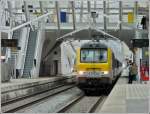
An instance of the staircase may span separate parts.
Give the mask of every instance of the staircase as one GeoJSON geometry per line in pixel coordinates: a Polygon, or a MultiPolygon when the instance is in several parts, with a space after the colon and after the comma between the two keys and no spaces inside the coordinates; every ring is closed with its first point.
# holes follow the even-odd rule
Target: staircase
{"type": "Polygon", "coordinates": [[[25,62],[24,66],[23,75],[22,77],[29,77],[32,75],[30,73],[33,66],[34,56],[36,44],[37,32],[38,31],[34,31],[30,30],[28,42],[26,54],[25,62]]]}

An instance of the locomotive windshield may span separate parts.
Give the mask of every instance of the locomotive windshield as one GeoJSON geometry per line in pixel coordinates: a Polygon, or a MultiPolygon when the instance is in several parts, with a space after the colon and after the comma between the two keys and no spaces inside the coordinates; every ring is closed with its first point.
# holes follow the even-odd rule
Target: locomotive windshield
{"type": "Polygon", "coordinates": [[[94,63],[92,62],[97,63],[103,63],[107,62],[107,49],[81,49],[80,61],[84,63],[94,63]]]}

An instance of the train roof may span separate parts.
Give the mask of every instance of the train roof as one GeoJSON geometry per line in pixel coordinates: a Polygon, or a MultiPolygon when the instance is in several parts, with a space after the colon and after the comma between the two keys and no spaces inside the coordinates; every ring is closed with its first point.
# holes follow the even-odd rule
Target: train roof
{"type": "Polygon", "coordinates": [[[107,48],[107,46],[106,45],[99,42],[89,42],[84,44],[80,47],[83,48],[107,48]]]}

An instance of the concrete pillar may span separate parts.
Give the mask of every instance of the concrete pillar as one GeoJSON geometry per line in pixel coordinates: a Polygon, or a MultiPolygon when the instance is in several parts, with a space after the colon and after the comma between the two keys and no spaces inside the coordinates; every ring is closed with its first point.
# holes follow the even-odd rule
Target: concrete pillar
{"type": "MultiPolygon", "coordinates": [[[[137,48],[137,50],[135,54],[135,60],[137,61],[135,61],[138,67],[138,74],[140,80],[140,61],[142,58],[142,49],[141,48],[137,48]]],[[[134,5],[135,3],[134,8],[134,17],[135,29],[137,26],[136,27],[137,23],[138,9],[138,1],[135,1],[134,5]]],[[[137,30],[136,33],[136,37],[134,38],[138,39],[141,39],[142,37],[141,33],[137,30]]]]}
{"type": "Polygon", "coordinates": [[[61,36],[60,35],[60,13],[58,1],[55,1],[55,5],[57,17],[57,21],[58,33],[57,37],[61,36]]]}
{"type": "MultiPolygon", "coordinates": [[[[44,14],[44,10],[42,1],[39,1],[41,13],[43,15],[44,14]]],[[[45,19],[40,20],[42,21],[38,21],[39,26],[41,29],[44,23],[43,24],[44,20],[45,19]]]]}
{"type": "Polygon", "coordinates": [[[26,1],[24,1],[24,8],[26,21],[27,23],[30,19],[30,15],[29,12],[28,5],[26,1]]]}
{"type": "Polygon", "coordinates": [[[7,2],[8,6],[9,18],[10,27],[12,28],[13,27],[13,23],[12,10],[12,6],[11,1],[9,1],[7,2]]]}
{"type": "MultiPolygon", "coordinates": [[[[122,15],[123,17],[122,13],[123,12],[122,8],[123,10],[122,5],[122,1],[119,1],[119,21],[122,22],[122,15]]],[[[122,30],[122,23],[118,24],[120,25],[119,28],[120,26],[120,30],[122,30]]]]}
{"type": "Polygon", "coordinates": [[[90,15],[91,9],[91,5],[90,1],[87,1],[87,6],[88,4],[87,8],[88,6],[88,12],[90,15]]]}
{"type": "Polygon", "coordinates": [[[80,22],[82,22],[83,16],[83,1],[81,1],[81,5],[80,12],[80,22]]]}
{"type": "MultiPolygon", "coordinates": [[[[106,6],[106,1],[104,0],[103,3],[103,11],[104,15],[106,15],[107,12],[106,9],[107,11],[106,6]]],[[[104,30],[106,33],[107,29],[107,20],[106,16],[104,16],[104,30]]]]}
{"type": "Polygon", "coordinates": [[[42,1],[39,1],[40,6],[41,14],[44,14],[44,10],[42,1]]]}
{"type": "Polygon", "coordinates": [[[137,22],[138,10],[138,1],[135,1],[134,14],[134,20],[136,21],[134,21],[137,26],[137,22]]]}
{"type": "MultiPolygon", "coordinates": [[[[142,48],[137,48],[136,52],[135,53],[135,57],[134,55],[135,58],[134,59],[136,63],[136,64],[138,67],[138,74],[139,78],[137,79],[140,79],[140,61],[142,58],[142,48]]],[[[138,29],[136,32],[136,37],[134,38],[139,39],[143,38],[142,37],[141,33],[140,33],[138,29]]]]}
{"type": "Polygon", "coordinates": [[[72,14],[73,24],[73,28],[75,31],[76,27],[76,23],[75,12],[75,8],[74,1],[71,1],[72,14]]]}
{"type": "Polygon", "coordinates": [[[96,1],[94,1],[94,10],[96,10],[96,1]]]}

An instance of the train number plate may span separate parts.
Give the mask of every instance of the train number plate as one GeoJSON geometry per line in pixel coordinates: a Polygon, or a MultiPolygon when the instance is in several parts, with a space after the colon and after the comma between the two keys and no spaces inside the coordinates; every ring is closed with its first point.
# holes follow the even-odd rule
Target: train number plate
{"type": "Polygon", "coordinates": [[[87,77],[99,77],[100,76],[100,72],[87,72],[86,76],[87,74],[87,77]]]}

